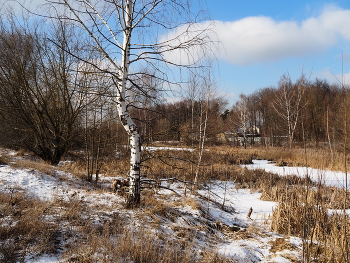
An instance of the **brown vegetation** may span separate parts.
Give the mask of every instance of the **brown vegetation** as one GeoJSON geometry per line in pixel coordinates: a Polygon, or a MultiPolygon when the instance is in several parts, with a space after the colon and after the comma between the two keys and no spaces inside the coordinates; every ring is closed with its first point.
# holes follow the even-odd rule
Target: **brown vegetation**
{"type": "MultiPolygon", "coordinates": [[[[234,179],[238,187],[249,188],[253,190],[262,192],[261,200],[274,201],[279,203],[273,212],[271,224],[271,230],[286,236],[297,236],[303,239],[303,260],[306,262],[349,262],[350,249],[348,239],[348,230],[350,226],[349,216],[345,213],[344,209],[350,209],[350,200],[346,190],[335,187],[328,187],[322,184],[312,182],[306,178],[302,178],[295,176],[289,176],[283,177],[260,170],[249,170],[245,169],[234,179]]],[[[252,149],[243,151],[253,154],[256,157],[273,159],[285,162],[290,165],[299,164],[303,157],[307,156],[314,166],[320,168],[330,168],[328,165],[332,163],[331,167],[341,167],[343,159],[337,160],[330,162],[325,161],[317,165],[317,161],[323,160],[329,158],[329,153],[322,155],[321,151],[313,150],[309,149],[305,152],[297,149],[290,150],[275,148],[271,149],[252,149]],[[275,158],[279,155],[279,159],[275,158]]],[[[281,249],[286,245],[283,238],[273,243],[273,250],[281,249]]]]}
{"type": "MultiPolygon", "coordinates": [[[[344,171],[344,153],[340,151],[335,152],[328,149],[306,148],[308,149],[300,148],[295,148],[291,149],[284,147],[250,147],[246,149],[238,147],[220,147],[221,151],[233,152],[235,156],[241,156],[246,160],[247,156],[253,159],[262,159],[276,162],[278,164],[283,164],[289,166],[305,166],[323,170],[329,169],[335,171],[344,171]]],[[[348,162],[350,162],[350,158],[348,155],[347,158],[348,162]]]]}
{"type": "MultiPolygon", "coordinates": [[[[2,211],[1,221],[2,241],[6,250],[0,252],[10,262],[22,258],[19,252],[21,247],[25,246],[36,255],[55,252],[65,247],[61,262],[87,262],[97,260],[101,262],[122,262],[126,260],[141,262],[197,262],[230,262],[230,259],[226,259],[216,254],[215,250],[201,254],[194,253],[197,248],[192,239],[202,233],[215,233],[218,228],[204,218],[199,222],[193,222],[194,227],[173,227],[175,240],[168,240],[161,232],[155,233],[151,229],[161,229],[162,222],[175,222],[184,215],[178,209],[183,205],[188,205],[202,212],[206,210],[199,200],[190,195],[190,186],[187,197],[178,197],[171,202],[157,195],[157,188],[143,191],[141,205],[136,211],[137,216],[131,219],[123,213],[115,212],[105,216],[103,222],[95,223],[90,208],[81,200],[42,202],[31,199],[15,191],[1,195],[2,211]],[[131,232],[127,226],[132,222],[145,226],[131,232]],[[13,240],[12,251],[6,244],[6,240],[13,240]],[[19,232],[23,233],[19,239],[14,238],[19,232]]],[[[308,179],[295,176],[282,177],[260,170],[250,170],[241,168],[234,164],[250,163],[255,158],[280,156],[280,160],[289,164],[300,162],[300,155],[306,154],[300,150],[281,150],[277,148],[263,149],[246,149],[227,147],[213,147],[203,152],[203,164],[200,168],[199,182],[204,184],[212,180],[234,180],[237,188],[248,188],[262,193],[261,199],[279,203],[273,213],[271,221],[271,230],[285,235],[286,239],[279,239],[272,243],[271,253],[294,247],[287,240],[289,235],[302,237],[304,259],[318,258],[323,262],[344,262],[349,254],[346,231],[350,227],[348,217],[338,211],[349,207],[350,199],[343,190],[314,183],[308,179]]],[[[177,177],[186,181],[194,180],[191,168],[196,165],[195,160],[196,152],[173,150],[159,150],[148,153],[152,158],[145,162],[144,178],[157,180],[177,177]]],[[[224,225],[220,225],[220,230],[227,235],[240,239],[255,236],[260,230],[252,226],[244,231],[233,232],[224,225]]],[[[116,161],[106,162],[104,167],[107,177],[115,174],[127,164],[127,158],[122,156],[116,161]]],[[[28,167],[50,174],[50,165],[22,159],[15,166],[20,168],[28,167]]],[[[77,164],[67,163],[60,169],[73,171],[77,174],[81,174],[77,164]]],[[[321,152],[309,150],[305,152],[314,156],[310,159],[321,158],[321,152]]],[[[86,169],[82,165],[80,169],[86,169]]]]}
{"type": "Polygon", "coordinates": [[[43,253],[55,253],[55,236],[59,228],[57,224],[52,223],[45,220],[45,216],[50,208],[50,204],[34,199],[14,190],[12,190],[8,193],[0,193],[1,212],[0,217],[0,244],[0,257],[3,262],[17,262],[25,256],[24,252],[30,254],[39,255],[43,253]]]}

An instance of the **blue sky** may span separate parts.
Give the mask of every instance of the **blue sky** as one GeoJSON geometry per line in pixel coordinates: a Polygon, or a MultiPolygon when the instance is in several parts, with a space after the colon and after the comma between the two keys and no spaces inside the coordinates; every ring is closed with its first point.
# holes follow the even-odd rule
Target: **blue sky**
{"type": "MultiPolygon", "coordinates": [[[[250,94],[262,88],[276,85],[283,74],[289,74],[293,81],[300,77],[302,72],[313,81],[316,77],[326,79],[331,83],[336,83],[337,79],[341,80],[343,71],[344,83],[350,85],[350,0],[323,1],[279,0],[193,0],[193,3],[203,1],[210,14],[211,19],[215,21],[215,39],[221,43],[219,49],[213,51],[216,53],[219,70],[216,79],[219,93],[225,96],[232,105],[239,94],[250,94]]],[[[31,5],[46,2],[43,0],[26,1],[31,5]]],[[[6,0],[2,3],[13,3],[13,0],[6,0]]],[[[207,25],[204,20],[203,26],[207,25]]],[[[0,4],[5,0],[0,0],[0,4]]]]}
{"type": "Polygon", "coordinates": [[[318,1],[254,0],[207,0],[207,6],[212,19],[217,22],[219,30],[219,39],[222,43],[224,54],[219,56],[218,62],[220,70],[220,74],[217,79],[217,83],[220,89],[232,101],[239,93],[249,94],[265,87],[276,85],[282,74],[289,74],[293,80],[297,79],[303,71],[311,80],[318,78],[327,79],[331,84],[342,78],[342,56],[343,58],[343,74],[346,85],[350,83],[350,1],[341,0],[337,1],[318,1]]]}

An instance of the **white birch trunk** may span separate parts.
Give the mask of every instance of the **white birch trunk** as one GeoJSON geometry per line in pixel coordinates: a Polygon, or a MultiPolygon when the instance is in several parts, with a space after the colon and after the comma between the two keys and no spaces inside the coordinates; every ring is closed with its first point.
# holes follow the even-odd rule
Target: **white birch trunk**
{"type": "Polygon", "coordinates": [[[199,170],[201,163],[203,153],[204,149],[204,145],[206,137],[206,132],[208,119],[209,97],[209,93],[208,91],[207,98],[205,108],[205,118],[203,123],[202,124],[203,112],[201,109],[200,124],[200,134],[199,151],[198,162],[195,176],[194,183],[195,187],[197,184],[199,174],[199,170]]]}
{"type": "Polygon", "coordinates": [[[130,116],[127,109],[125,98],[125,94],[130,63],[130,46],[132,27],[133,4],[131,0],[127,0],[126,2],[124,20],[125,26],[123,39],[122,56],[122,65],[119,71],[119,77],[117,97],[117,108],[120,119],[124,128],[128,134],[129,138],[129,144],[131,149],[129,177],[129,196],[127,201],[127,205],[131,206],[140,202],[140,169],[141,147],[140,136],[136,125],[130,116]]]}

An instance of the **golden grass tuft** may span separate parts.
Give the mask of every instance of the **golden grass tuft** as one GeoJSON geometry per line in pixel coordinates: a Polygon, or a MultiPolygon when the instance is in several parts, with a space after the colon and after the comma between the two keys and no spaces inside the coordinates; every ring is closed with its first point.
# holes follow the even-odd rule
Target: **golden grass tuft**
{"type": "Polygon", "coordinates": [[[290,243],[290,242],[287,238],[283,237],[279,238],[277,238],[273,241],[268,242],[271,244],[270,252],[274,253],[279,252],[285,250],[292,250],[296,249],[296,246],[290,243]]]}
{"type": "Polygon", "coordinates": [[[195,210],[199,210],[200,209],[200,205],[198,201],[198,200],[191,196],[188,196],[187,198],[186,196],[182,202],[183,205],[187,205],[191,207],[191,208],[195,210]]]}
{"type": "Polygon", "coordinates": [[[55,168],[51,165],[43,161],[24,158],[25,159],[18,159],[10,165],[18,169],[29,169],[39,171],[45,174],[55,176],[55,170],[57,170],[55,166],[55,168]]]}

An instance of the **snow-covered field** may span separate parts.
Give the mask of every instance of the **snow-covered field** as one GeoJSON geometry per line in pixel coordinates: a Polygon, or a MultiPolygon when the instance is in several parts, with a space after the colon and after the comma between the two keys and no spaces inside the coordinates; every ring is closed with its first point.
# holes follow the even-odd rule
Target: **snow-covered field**
{"type": "MultiPolygon", "coordinates": [[[[180,204],[176,209],[184,214],[181,221],[181,215],[176,222],[163,221],[163,229],[173,229],[175,224],[182,228],[189,219],[200,223],[205,220],[198,218],[203,216],[199,210],[185,204],[185,200],[189,198],[197,199],[206,215],[205,222],[219,226],[215,243],[209,238],[197,240],[198,244],[203,250],[207,248],[214,249],[220,254],[227,256],[239,262],[290,262],[291,257],[299,261],[301,257],[301,240],[297,238],[286,238],[294,246],[294,250],[272,251],[272,245],[274,241],[283,237],[269,231],[270,216],[275,203],[260,200],[261,193],[252,193],[247,189],[236,189],[234,182],[213,181],[198,191],[198,195],[185,195],[183,186],[178,183],[170,183],[170,187],[176,190],[181,196],[174,195],[172,191],[164,189],[158,191],[153,197],[170,201],[176,200],[180,204]],[[248,211],[252,208],[251,217],[247,218],[248,211]]],[[[2,165],[0,169],[0,191],[9,193],[14,190],[24,192],[31,196],[36,197],[44,201],[51,202],[55,200],[61,200],[65,201],[78,200],[87,205],[95,215],[97,223],[100,217],[107,217],[117,210],[133,219],[133,213],[142,213],[142,209],[128,210],[123,209],[124,197],[111,193],[110,184],[113,178],[102,176],[99,189],[72,175],[61,171],[55,171],[54,175],[48,175],[33,169],[21,169],[8,165],[2,165]]],[[[59,262],[60,255],[42,255],[38,257],[31,254],[26,256],[26,262],[59,262]]],[[[262,169],[263,162],[254,165],[262,169]]],[[[3,224],[1,216],[0,218],[0,228],[3,224]]]]}
{"type": "Polygon", "coordinates": [[[343,187],[346,185],[346,178],[348,187],[350,187],[350,183],[349,176],[342,172],[338,172],[334,171],[326,170],[315,169],[307,167],[298,167],[280,166],[276,166],[275,163],[272,163],[266,160],[253,160],[253,164],[245,165],[240,166],[249,169],[262,169],[268,172],[277,174],[281,176],[290,175],[296,175],[302,177],[309,176],[310,179],[316,182],[320,182],[324,183],[328,186],[343,187]]]}

